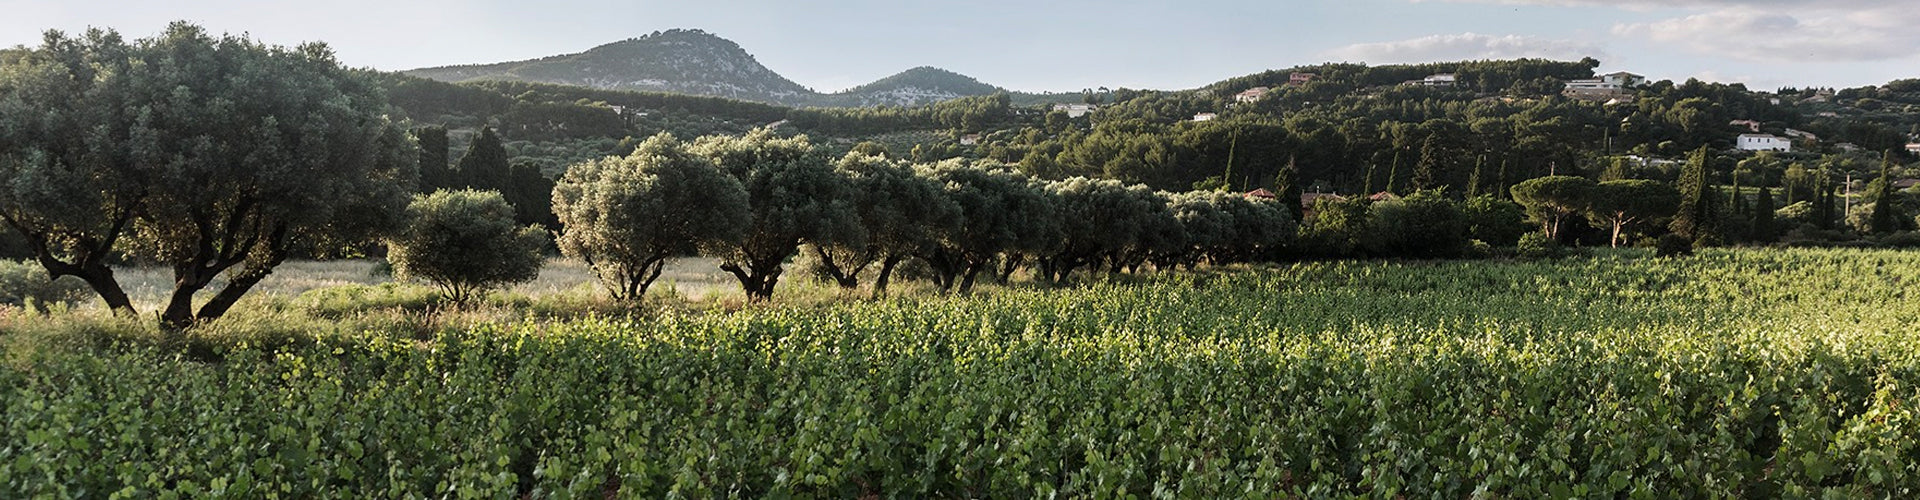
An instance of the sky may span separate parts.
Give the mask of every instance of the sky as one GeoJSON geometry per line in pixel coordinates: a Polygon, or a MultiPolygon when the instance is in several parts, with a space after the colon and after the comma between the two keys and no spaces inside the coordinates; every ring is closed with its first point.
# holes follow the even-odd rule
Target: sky
{"type": "Polygon", "coordinates": [[[1186,89],[1260,71],[1327,62],[1380,64],[1530,57],[1602,60],[1602,72],[1629,71],[1658,79],[1738,82],[1763,91],[1784,87],[1857,87],[1920,75],[1920,0],[1305,0],[1063,1],[771,0],[642,1],[580,0],[351,0],[311,1],[0,0],[0,46],[35,45],[49,28],[78,33],[90,27],[111,28],[132,39],[156,35],[170,21],[187,20],[217,32],[245,33],[269,44],[328,43],[345,65],[386,70],[527,59],[569,53],[672,28],[697,28],[735,41],[767,67],[800,84],[825,92],[839,91],[921,65],[949,69],[1011,90],[1075,92],[1087,88],[1186,89]]]}

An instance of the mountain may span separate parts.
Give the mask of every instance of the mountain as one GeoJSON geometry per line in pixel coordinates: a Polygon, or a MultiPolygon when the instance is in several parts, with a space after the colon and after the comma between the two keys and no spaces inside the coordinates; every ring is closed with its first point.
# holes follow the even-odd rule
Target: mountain
{"type": "Polygon", "coordinates": [[[906,106],[936,102],[972,96],[989,95],[1003,90],[967,76],[937,68],[921,66],[861,86],[826,96],[833,105],[851,107],[886,105],[906,106]]]}
{"type": "Polygon", "coordinates": [[[930,67],[918,67],[840,93],[826,94],[813,91],[770,70],[734,42],[700,30],[675,29],[595,47],[584,52],[523,61],[415,69],[403,72],[418,77],[454,83],[495,80],[562,84],[614,90],[657,91],[730,98],[794,106],[861,107],[883,105],[916,105],[1003,91],[998,88],[958,73],[930,67]]]}

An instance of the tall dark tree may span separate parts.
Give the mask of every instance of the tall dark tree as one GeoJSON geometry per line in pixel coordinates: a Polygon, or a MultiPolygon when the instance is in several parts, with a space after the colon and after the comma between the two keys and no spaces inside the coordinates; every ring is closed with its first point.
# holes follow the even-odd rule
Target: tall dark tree
{"type": "Polygon", "coordinates": [[[552,196],[555,181],[545,176],[538,164],[528,163],[518,163],[509,168],[508,182],[498,190],[508,202],[515,207],[515,221],[522,225],[540,225],[550,230],[559,229],[559,222],[553,211],[552,196]]]}
{"type": "Polygon", "coordinates": [[[1873,233],[1883,234],[1894,232],[1900,229],[1901,225],[1898,219],[1898,205],[1894,194],[1893,187],[1894,180],[1891,173],[1892,157],[1892,150],[1883,153],[1883,159],[1878,177],[1874,183],[1872,196],[1874,204],[1870,217],[1870,227],[1873,233]]]}
{"type": "Polygon", "coordinates": [[[413,134],[420,149],[419,158],[420,181],[418,191],[424,193],[430,193],[436,190],[456,187],[449,155],[449,140],[447,128],[438,126],[429,126],[414,129],[413,134]]]}
{"type": "Polygon", "coordinates": [[[1419,191],[1431,189],[1438,187],[1440,171],[1444,153],[1438,145],[1438,134],[1430,134],[1424,139],[1421,149],[1421,156],[1414,168],[1411,180],[1412,191],[1419,191]]]}
{"type": "Polygon", "coordinates": [[[500,138],[490,127],[483,127],[478,135],[473,140],[458,164],[457,174],[460,187],[479,190],[504,191],[511,180],[509,157],[500,138]]]}
{"type": "Polygon", "coordinates": [[[1751,240],[1760,243],[1771,243],[1777,236],[1777,231],[1775,227],[1775,204],[1771,187],[1765,185],[1760,189],[1753,213],[1753,218],[1751,230],[1751,240]]]}
{"type": "Polygon", "coordinates": [[[1683,168],[1677,182],[1681,197],[1680,207],[1669,228],[1675,233],[1696,241],[1715,236],[1716,207],[1717,203],[1711,183],[1710,170],[1710,152],[1705,145],[1692,153],[1689,161],[1683,168]]]}
{"type": "Polygon", "coordinates": [[[1296,162],[1297,158],[1290,157],[1289,161],[1279,170],[1274,179],[1274,192],[1280,204],[1288,210],[1295,221],[1300,220],[1303,212],[1302,199],[1302,189],[1298,180],[1299,172],[1296,162]]]}

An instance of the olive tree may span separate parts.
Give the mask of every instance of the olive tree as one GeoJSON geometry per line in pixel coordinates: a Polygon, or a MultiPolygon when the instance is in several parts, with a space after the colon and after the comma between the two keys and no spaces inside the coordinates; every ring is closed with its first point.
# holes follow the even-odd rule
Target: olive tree
{"type": "Polygon", "coordinates": [[[1673,215],[1679,207],[1681,194],[1678,190],[1663,182],[1648,180],[1629,179],[1601,182],[1594,186],[1587,215],[1590,221],[1596,228],[1611,230],[1610,245],[1617,248],[1622,241],[1624,233],[1631,225],[1673,215]]]}
{"type": "Polygon", "coordinates": [[[849,197],[858,222],[838,241],[813,247],[825,273],[841,287],[850,289],[857,287],[860,274],[877,263],[878,269],[873,284],[873,292],[876,297],[885,294],[893,273],[900,263],[931,242],[936,231],[950,229],[959,223],[959,207],[944,195],[942,186],[931,179],[917,174],[911,166],[883,157],[855,151],[842,158],[836,165],[835,170],[850,181],[849,197]]]}
{"type": "Polygon", "coordinates": [[[465,190],[453,191],[441,190],[429,195],[417,195],[407,209],[407,222],[404,230],[390,240],[388,257],[400,277],[423,279],[437,286],[455,304],[465,304],[488,290],[535,279],[544,261],[542,251],[547,245],[546,231],[537,226],[518,226],[513,208],[498,192],[465,190]]]}
{"type": "Polygon", "coordinates": [[[83,278],[114,310],[134,311],[104,262],[115,251],[152,259],[172,268],[175,285],[160,318],[174,328],[218,317],[295,252],[333,249],[375,239],[396,225],[418,178],[414,146],[404,131],[385,118],[385,99],[369,76],[342,68],[324,44],[271,48],[237,35],[213,37],[197,26],[176,22],[158,37],[127,45],[111,32],[94,31],[80,40],[49,32],[43,45],[12,60],[0,72],[0,170],[10,185],[0,202],[6,223],[27,237],[49,274],[83,278]],[[225,284],[195,311],[196,294],[224,276],[225,284]]]}
{"type": "Polygon", "coordinates": [[[938,231],[934,242],[916,256],[929,263],[936,286],[944,291],[970,292],[979,273],[989,268],[996,260],[1009,253],[1044,255],[1057,251],[1061,238],[1061,222],[1054,203],[1043,185],[1007,166],[994,164],[970,165],[958,159],[922,167],[922,173],[945,186],[945,195],[959,207],[961,223],[938,231]]]}
{"type": "Polygon", "coordinates": [[[830,245],[857,231],[858,219],[849,198],[850,184],[805,137],[779,138],[763,127],[738,137],[718,136],[701,137],[692,148],[693,153],[706,158],[738,180],[745,189],[751,217],[743,238],[719,253],[723,261],[721,268],[735,276],[750,300],[763,301],[771,299],[786,261],[797,253],[801,244],[830,245]]]}
{"type": "Polygon", "coordinates": [[[1595,183],[1589,179],[1573,176],[1546,176],[1525,181],[1515,185],[1510,190],[1515,201],[1524,207],[1529,216],[1541,224],[1543,235],[1554,241],[1559,240],[1561,224],[1566,219],[1586,211],[1591,198],[1595,183]]]}
{"type": "Polygon", "coordinates": [[[1150,190],[1141,185],[1129,186],[1117,180],[1077,177],[1050,183],[1047,187],[1053,199],[1061,221],[1062,239],[1058,251],[1042,260],[1041,269],[1050,281],[1063,284],[1075,269],[1086,266],[1097,266],[1100,262],[1120,260],[1123,253],[1132,248],[1143,246],[1154,226],[1156,214],[1166,211],[1165,204],[1150,190]]]}
{"type": "Polygon", "coordinates": [[[552,190],[553,208],[564,228],[557,242],[562,253],[583,259],[617,300],[641,300],[671,257],[698,254],[701,250],[718,251],[741,240],[751,220],[746,193],[737,180],[714,167],[707,159],[690,153],[685,145],[669,134],[662,133],[644,141],[629,156],[604,158],[573,165],[552,190]]]}

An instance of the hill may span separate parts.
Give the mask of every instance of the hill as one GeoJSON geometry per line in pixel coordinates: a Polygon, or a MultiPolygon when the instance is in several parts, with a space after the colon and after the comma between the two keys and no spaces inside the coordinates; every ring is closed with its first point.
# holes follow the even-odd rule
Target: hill
{"type": "Polygon", "coordinates": [[[415,69],[403,72],[412,76],[453,83],[496,81],[562,84],[609,90],[664,92],[717,97],[792,106],[860,107],[885,105],[908,106],[1004,92],[999,88],[954,72],[923,65],[840,93],[818,93],[767,68],[736,43],[702,30],[675,29],[595,47],[584,52],[521,61],[415,69]]]}

